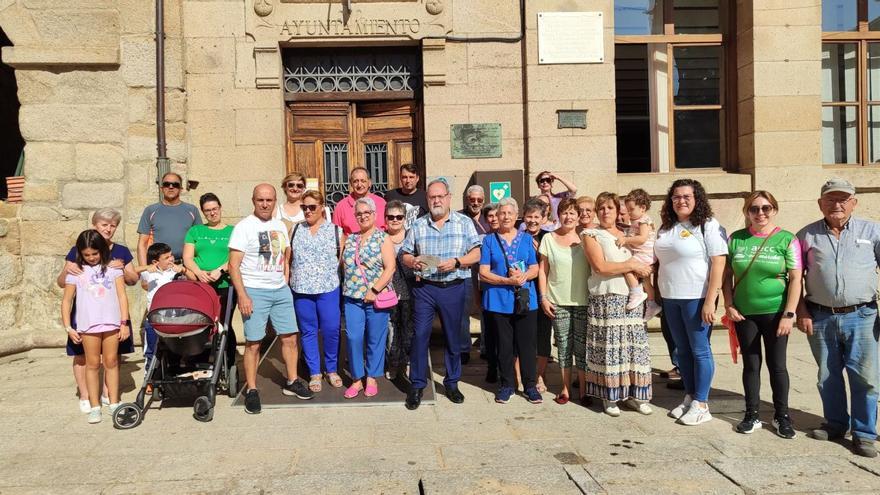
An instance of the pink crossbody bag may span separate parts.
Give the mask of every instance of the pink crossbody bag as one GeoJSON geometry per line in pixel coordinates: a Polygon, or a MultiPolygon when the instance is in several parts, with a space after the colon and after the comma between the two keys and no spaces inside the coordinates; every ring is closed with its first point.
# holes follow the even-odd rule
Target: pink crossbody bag
{"type": "MultiPolygon", "coordinates": [[[[382,310],[392,308],[398,304],[398,296],[394,290],[391,287],[389,282],[385,289],[379,292],[373,302],[374,308],[382,310]]],[[[356,246],[355,257],[355,262],[358,267],[366,286],[370,288],[370,284],[367,278],[363,267],[360,262],[359,254],[362,236],[359,236],[356,246]]]]}

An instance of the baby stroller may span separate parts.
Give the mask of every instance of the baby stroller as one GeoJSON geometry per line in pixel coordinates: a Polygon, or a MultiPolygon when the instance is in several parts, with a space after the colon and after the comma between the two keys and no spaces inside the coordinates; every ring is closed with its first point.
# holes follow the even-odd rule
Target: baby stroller
{"type": "MultiPolygon", "coordinates": [[[[231,398],[237,393],[238,382],[235,363],[226,363],[227,330],[232,306],[228,303],[224,323],[219,323],[220,305],[218,296],[209,284],[194,281],[179,280],[170,282],[157,290],[147,316],[158,337],[155,354],[146,365],[145,379],[138,392],[135,402],[121,404],[114,413],[112,418],[115,427],[119,429],[130,429],[140,424],[146,411],[153,399],[158,399],[197,395],[193,408],[195,420],[205,422],[212,421],[217,389],[223,387],[231,398]],[[152,387],[152,396],[145,405],[148,385],[152,387]]],[[[230,287],[229,298],[234,294],[230,287]]]]}

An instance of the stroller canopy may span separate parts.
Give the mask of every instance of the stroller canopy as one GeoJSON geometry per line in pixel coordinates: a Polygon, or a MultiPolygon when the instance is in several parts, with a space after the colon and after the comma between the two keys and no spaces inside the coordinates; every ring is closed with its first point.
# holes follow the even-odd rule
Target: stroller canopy
{"type": "Polygon", "coordinates": [[[170,282],[158,289],[154,297],[147,317],[158,333],[182,336],[192,332],[215,326],[220,314],[220,301],[213,288],[208,284],[196,281],[179,280],[170,282]]]}

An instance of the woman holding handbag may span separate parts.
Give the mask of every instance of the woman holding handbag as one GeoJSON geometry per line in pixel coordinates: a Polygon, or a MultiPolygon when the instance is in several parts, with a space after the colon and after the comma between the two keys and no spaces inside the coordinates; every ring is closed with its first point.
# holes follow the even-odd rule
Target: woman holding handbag
{"type": "Polygon", "coordinates": [[[796,437],[788,411],[789,377],[786,365],[787,341],[795,319],[795,312],[802,288],[802,262],[800,245],[795,235],[776,226],[773,221],[778,211],[778,203],[770,192],[756,191],[746,198],[743,209],[747,227],[733,233],[729,239],[729,255],[722,286],[727,317],[734,321],[743,359],[742,379],[745,392],[746,412],[743,421],[736,426],[737,433],[750,434],[761,427],[759,413],[762,355],[761,340],[766,352],[775,412],[773,426],[780,437],[790,439],[796,437]]]}
{"type": "Polygon", "coordinates": [[[376,228],[376,206],[371,198],[365,197],[355,201],[355,216],[361,231],[346,238],[343,254],[344,278],[343,288],[345,320],[350,369],[353,384],[343,393],[346,399],[356,398],[362,389],[366,397],[378,395],[377,378],[383,375],[385,364],[385,349],[391,308],[397,303],[397,296],[390,285],[396,265],[393,243],[386,233],[376,228]],[[366,387],[361,381],[366,376],[366,387]]]}
{"type": "Polygon", "coordinates": [[[530,235],[525,232],[519,232],[514,226],[518,213],[518,206],[513,198],[505,198],[500,201],[498,210],[499,226],[496,232],[485,237],[482,245],[479,271],[482,291],[483,305],[488,317],[487,340],[496,341],[500,371],[500,385],[494,399],[498,403],[507,403],[514,392],[515,375],[514,358],[518,355],[525,398],[532,403],[542,403],[542,397],[536,386],[536,359],[537,299],[535,289],[535,280],[538,275],[538,262],[535,248],[530,235]]]}

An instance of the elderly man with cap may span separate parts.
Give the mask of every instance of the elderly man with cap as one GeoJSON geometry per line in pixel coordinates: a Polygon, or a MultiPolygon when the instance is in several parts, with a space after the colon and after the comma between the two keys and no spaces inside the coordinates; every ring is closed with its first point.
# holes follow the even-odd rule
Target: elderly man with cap
{"type": "MultiPolygon", "coordinates": [[[[853,452],[859,456],[876,457],[877,453],[874,443],[877,436],[878,388],[880,384],[880,368],[878,364],[877,292],[880,261],[880,224],[852,216],[858,202],[853,184],[843,179],[832,179],[823,184],[818,205],[825,218],[805,226],[797,235],[803,251],[805,294],[798,308],[797,327],[807,334],[812,353],[818,365],[818,388],[823,404],[824,424],[810,432],[812,437],[819,440],[838,440],[851,430],[853,452]],[[851,410],[847,409],[847,392],[843,374],[845,369],[848,378],[851,410]]],[[[782,318],[793,318],[795,314],[784,314],[782,318]]]]}

